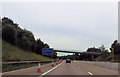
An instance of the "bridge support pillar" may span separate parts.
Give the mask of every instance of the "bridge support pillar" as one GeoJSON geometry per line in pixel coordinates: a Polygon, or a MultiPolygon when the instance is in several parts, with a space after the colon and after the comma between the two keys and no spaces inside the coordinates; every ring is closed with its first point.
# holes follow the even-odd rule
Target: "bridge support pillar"
{"type": "Polygon", "coordinates": [[[92,61],[94,59],[94,55],[92,55],[92,61]]]}

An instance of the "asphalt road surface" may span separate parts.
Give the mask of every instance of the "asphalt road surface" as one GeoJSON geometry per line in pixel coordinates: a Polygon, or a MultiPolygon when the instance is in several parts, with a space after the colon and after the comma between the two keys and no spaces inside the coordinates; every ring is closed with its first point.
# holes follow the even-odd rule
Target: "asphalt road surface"
{"type": "MultiPolygon", "coordinates": [[[[106,68],[97,66],[94,65],[89,63],[89,65],[87,62],[77,61],[72,61],[72,63],[66,63],[64,60],[63,62],[59,64],[54,67],[51,66],[51,64],[49,64],[41,66],[42,73],[38,73],[37,70],[38,66],[36,67],[29,68],[16,71],[11,72],[3,73],[3,75],[10,75],[8,76],[13,75],[30,75],[32,76],[32,75],[36,75],[38,77],[44,76],[42,77],[49,76],[56,76],[54,77],[59,76],[61,77],[62,76],[60,75],[65,76],[69,75],[69,77],[74,75],[75,77],[75,75],[79,77],[90,76],[88,77],[93,77],[95,75],[101,75],[101,77],[110,77],[111,74],[111,77],[115,77],[118,75],[118,71],[116,70],[106,68]],[[116,76],[114,76],[115,74],[116,76]]],[[[19,76],[21,77],[23,76],[19,76]]],[[[32,77],[36,77],[34,76],[32,77]]]]}
{"type": "Polygon", "coordinates": [[[118,75],[118,71],[116,70],[114,70],[106,68],[95,66],[91,64],[88,64],[84,62],[74,61],[71,63],[67,63],[64,61],[61,65],[54,70],[47,74],[48,75],[118,75]]]}

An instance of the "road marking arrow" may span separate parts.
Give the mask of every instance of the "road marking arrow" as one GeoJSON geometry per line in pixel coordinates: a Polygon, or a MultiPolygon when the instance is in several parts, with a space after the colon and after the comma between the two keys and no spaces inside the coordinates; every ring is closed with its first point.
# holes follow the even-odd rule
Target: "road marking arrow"
{"type": "Polygon", "coordinates": [[[88,72],[88,74],[93,75],[91,72],[88,72]]]}

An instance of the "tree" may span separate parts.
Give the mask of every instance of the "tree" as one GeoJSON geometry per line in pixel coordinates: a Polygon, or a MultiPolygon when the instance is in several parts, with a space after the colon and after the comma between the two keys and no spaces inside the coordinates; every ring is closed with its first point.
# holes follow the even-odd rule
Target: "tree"
{"type": "Polygon", "coordinates": [[[33,47],[35,43],[35,39],[33,34],[31,34],[33,33],[25,29],[17,29],[17,46],[24,49],[34,51],[34,47],[33,47]]]}
{"type": "Polygon", "coordinates": [[[15,28],[10,25],[6,25],[6,26],[2,28],[2,38],[6,41],[12,44],[15,44],[16,40],[16,32],[15,28]]]}
{"type": "Polygon", "coordinates": [[[87,52],[101,52],[101,49],[99,49],[94,47],[93,48],[89,48],[88,47],[87,52]]]}
{"type": "Polygon", "coordinates": [[[103,53],[105,50],[105,48],[103,44],[102,45],[100,48],[103,53]]]}
{"type": "Polygon", "coordinates": [[[3,18],[2,19],[2,25],[8,24],[12,25],[13,23],[14,22],[10,19],[6,17],[5,17],[3,18]]]}
{"type": "Polygon", "coordinates": [[[14,23],[13,20],[9,19],[11,18],[4,17],[3,19],[2,17],[2,38],[6,41],[12,44],[17,45],[17,47],[30,51],[32,51],[39,54],[42,54],[42,48],[49,48],[49,46],[46,42],[44,45],[44,41],[43,43],[40,39],[35,40],[34,36],[32,32],[25,29],[20,28],[17,23],[14,23]]]}
{"type": "Polygon", "coordinates": [[[38,40],[37,38],[36,45],[36,49],[35,50],[37,54],[42,54],[42,48],[44,47],[44,43],[42,42],[40,38],[38,40]]]}
{"type": "Polygon", "coordinates": [[[2,24],[3,28],[6,24],[10,24],[11,25],[16,29],[20,28],[17,23],[15,23],[10,19],[6,17],[5,17],[3,18],[2,19],[2,24]]]}
{"type": "Polygon", "coordinates": [[[49,46],[46,42],[44,45],[44,48],[49,48],[49,46]]]}
{"type": "MultiPolygon", "coordinates": [[[[116,55],[120,54],[120,42],[119,44],[117,40],[115,40],[113,44],[112,42],[111,49],[112,47],[114,51],[114,55],[116,55]]],[[[111,50],[112,52],[112,49],[111,50]]]]}

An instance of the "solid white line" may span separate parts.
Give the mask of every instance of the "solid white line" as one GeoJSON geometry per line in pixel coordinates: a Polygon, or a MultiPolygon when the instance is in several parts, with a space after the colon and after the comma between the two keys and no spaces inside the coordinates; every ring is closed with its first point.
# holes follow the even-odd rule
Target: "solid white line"
{"type": "Polygon", "coordinates": [[[62,64],[63,64],[64,61],[55,67],[42,74],[38,77],[41,77],[47,74],[56,68],[62,64]]]}
{"type": "Polygon", "coordinates": [[[93,75],[91,72],[88,72],[88,74],[93,75]]]}

